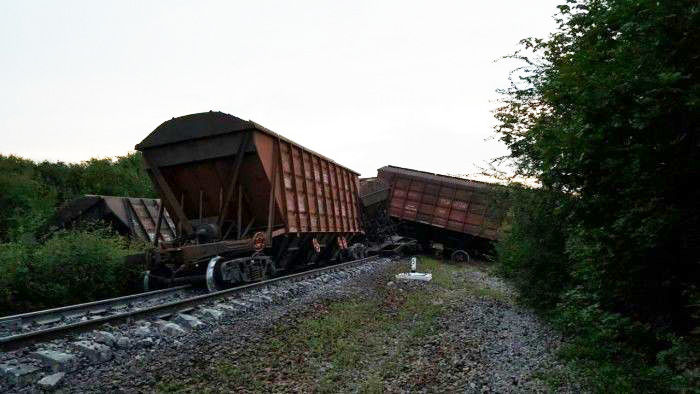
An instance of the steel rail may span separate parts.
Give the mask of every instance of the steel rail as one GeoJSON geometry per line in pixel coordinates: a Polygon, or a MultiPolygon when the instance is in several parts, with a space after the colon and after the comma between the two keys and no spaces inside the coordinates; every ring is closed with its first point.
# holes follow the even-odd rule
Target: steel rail
{"type": "Polygon", "coordinates": [[[102,307],[110,305],[122,303],[126,301],[138,299],[145,299],[153,296],[177,291],[191,287],[191,285],[181,285],[181,286],[151,291],[113,298],[84,303],[31,312],[1,317],[0,318],[0,325],[14,321],[19,320],[23,322],[31,318],[29,321],[36,321],[40,318],[55,315],[65,315],[65,312],[77,311],[86,309],[90,310],[94,307],[102,307]]]}
{"type": "Polygon", "coordinates": [[[112,315],[36,331],[17,334],[0,338],[0,350],[5,351],[14,350],[45,340],[59,338],[72,333],[86,331],[92,327],[109,322],[119,322],[159,312],[158,318],[166,318],[175,313],[191,310],[195,306],[205,301],[218,299],[251,290],[264,287],[279,282],[291,280],[298,281],[325,273],[340,271],[344,269],[378,259],[381,256],[373,256],[348,262],[301,272],[214,292],[143,308],[128,311],[112,315]]]}

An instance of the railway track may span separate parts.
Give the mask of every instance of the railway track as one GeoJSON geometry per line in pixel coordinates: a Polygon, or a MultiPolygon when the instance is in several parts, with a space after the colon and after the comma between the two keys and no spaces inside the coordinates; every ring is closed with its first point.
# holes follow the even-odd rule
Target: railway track
{"type": "Polygon", "coordinates": [[[379,258],[378,255],[366,258],[301,272],[210,293],[203,293],[203,290],[194,288],[188,285],[93,302],[10,316],[0,318],[0,350],[7,351],[19,349],[36,343],[50,340],[89,330],[106,323],[115,324],[138,318],[152,318],[166,320],[176,314],[191,311],[198,305],[219,299],[237,297],[250,291],[276,285],[282,282],[305,280],[325,274],[344,270],[379,258]]]}
{"type": "Polygon", "coordinates": [[[91,302],[8,316],[0,318],[0,346],[10,344],[23,338],[31,338],[81,327],[85,327],[110,321],[126,312],[131,311],[146,309],[164,302],[186,299],[198,294],[202,294],[203,290],[194,288],[189,285],[181,286],[91,302]]]}

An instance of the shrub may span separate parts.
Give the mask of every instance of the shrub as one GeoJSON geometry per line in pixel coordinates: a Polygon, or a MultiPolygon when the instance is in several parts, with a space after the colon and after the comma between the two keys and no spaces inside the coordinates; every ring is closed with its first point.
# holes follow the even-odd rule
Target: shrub
{"type": "Polygon", "coordinates": [[[87,230],[63,231],[56,233],[42,245],[29,246],[18,242],[0,245],[0,271],[3,288],[1,309],[6,313],[18,312],[84,302],[127,294],[143,267],[126,266],[124,258],[127,254],[137,253],[138,249],[123,238],[103,228],[87,230]]]}
{"type": "Polygon", "coordinates": [[[612,389],[619,392],[646,391],[659,392],[671,389],[685,391],[700,387],[700,372],[698,365],[697,340],[675,334],[669,330],[635,319],[633,315],[616,312],[606,308],[608,292],[595,286],[603,282],[601,269],[589,259],[603,252],[591,247],[591,242],[582,242],[571,217],[572,205],[576,203],[576,198],[545,190],[527,188],[520,185],[512,185],[498,198],[510,200],[509,230],[496,247],[499,272],[513,281],[519,290],[520,300],[538,310],[561,330],[568,339],[560,354],[588,376],[590,385],[595,391],[602,392],[612,389]]]}
{"type": "Polygon", "coordinates": [[[510,227],[504,239],[496,245],[500,272],[513,281],[520,291],[522,301],[542,311],[550,309],[560,301],[561,294],[570,282],[569,273],[570,266],[569,259],[565,252],[566,240],[565,228],[567,209],[561,203],[562,197],[552,192],[529,188],[519,185],[512,185],[498,198],[509,200],[511,208],[509,214],[510,227]]]}
{"type": "Polygon", "coordinates": [[[4,314],[23,311],[31,307],[31,291],[28,287],[29,283],[31,250],[29,246],[19,242],[0,244],[0,313],[4,314]]]}
{"type": "Polygon", "coordinates": [[[52,214],[56,201],[53,191],[35,179],[36,175],[32,162],[12,156],[6,157],[0,157],[0,240],[18,240],[25,235],[32,235],[37,228],[52,214]]]}
{"type": "Polygon", "coordinates": [[[503,269],[517,279],[526,299],[543,301],[550,313],[566,332],[575,336],[573,343],[578,344],[577,359],[582,362],[595,361],[600,369],[588,368],[597,378],[620,390],[651,390],[674,385],[680,390],[693,390],[691,375],[698,370],[698,355],[690,357],[681,349],[698,343],[700,331],[699,291],[700,219],[700,116],[700,84],[696,44],[700,39],[700,8],[694,0],[659,1],[653,0],[570,0],[558,7],[557,28],[547,39],[526,39],[514,58],[525,61],[504,93],[503,106],[496,111],[497,131],[510,150],[510,158],[520,174],[540,182],[545,198],[541,203],[520,195],[514,209],[514,231],[501,249],[503,269]],[[566,246],[552,255],[535,250],[538,240],[566,246]],[[559,216],[559,207],[566,207],[566,216],[559,216]],[[540,261],[527,257],[532,252],[540,261]]]}

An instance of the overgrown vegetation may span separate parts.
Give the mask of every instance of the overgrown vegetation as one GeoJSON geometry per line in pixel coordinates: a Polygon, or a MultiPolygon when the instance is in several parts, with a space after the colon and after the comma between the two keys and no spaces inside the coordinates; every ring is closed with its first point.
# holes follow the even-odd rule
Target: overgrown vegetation
{"type": "Polygon", "coordinates": [[[128,291],[128,281],[132,279],[132,268],[124,266],[123,256],[134,251],[136,247],[104,227],[94,226],[55,233],[48,232],[50,220],[62,203],[84,194],[150,197],[155,196],[150,181],[141,167],[139,153],[134,153],[115,159],[94,159],[76,164],[43,162],[39,163],[13,156],[0,156],[0,313],[4,314],[91,300],[122,294],[128,291]]]}
{"type": "Polygon", "coordinates": [[[140,267],[130,267],[125,264],[124,257],[129,254],[137,253],[138,249],[123,237],[104,228],[56,232],[43,244],[29,244],[18,242],[0,244],[0,314],[16,313],[29,310],[53,307],[111,297],[128,293],[141,270],[140,267]]]}
{"type": "Polygon", "coordinates": [[[700,167],[698,55],[700,8],[695,1],[572,0],[559,7],[557,30],[548,39],[526,39],[515,57],[526,64],[514,72],[511,86],[504,90],[504,104],[497,112],[498,134],[508,146],[519,175],[537,179],[540,189],[512,186],[512,231],[498,247],[500,268],[519,285],[524,301],[540,309],[574,339],[565,355],[586,371],[601,391],[666,391],[700,391],[700,372],[698,363],[700,250],[700,187],[700,167]]]}

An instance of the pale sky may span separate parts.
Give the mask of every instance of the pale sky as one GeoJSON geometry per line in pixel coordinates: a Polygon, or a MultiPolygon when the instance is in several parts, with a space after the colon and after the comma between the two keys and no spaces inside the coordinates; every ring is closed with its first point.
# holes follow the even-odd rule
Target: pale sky
{"type": "Polygon", "coordinates": [[[173,117],[214,109],[254,121],[367,176],[374,176],[377,168],[389,164],[445,174],[470,174],[507,150],[493,136],[496,89],[507,86],[508,73],[516,64],[495,59],[513,52],[522,37],[545,36],[555,28],[552,16],[561,0],[461,1],[103,1],[0,1],[0,153],[18,155],[36,160],[78,162],[89,158],[125,155],[159,124],[173,117]]]}

